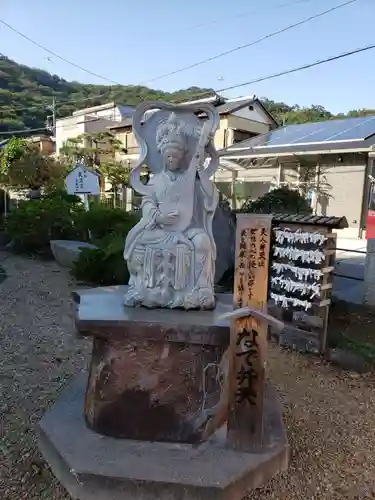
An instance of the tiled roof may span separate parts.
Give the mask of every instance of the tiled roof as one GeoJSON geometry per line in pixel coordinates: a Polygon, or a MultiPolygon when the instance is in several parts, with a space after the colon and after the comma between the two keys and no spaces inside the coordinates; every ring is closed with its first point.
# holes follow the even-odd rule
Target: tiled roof
{"type": "Polygon", "coordinates": [[[300,224],[315,225],[319,225],[337,229],[343,229],[348,227],[348,223],[346,217],[322,216],[318,216],[302,214],[294,214],[272,213],[272,221],[278,223],[300,224]]]}
{"type": "Polygon", "coordinates": [[[245,98],[247,99],[235,100],[226,102],[216,107],[220,115],[221,114],[227,114],[231,113],[235,111],[251,105],[256,100],[253,98],[245,98]]]}
{"type": "Polygon", "coordinates": [[[132,126],[132,117],[128,117],[126,118],[117,124],[112,126],[109,126],[108,129],[112,130],[122,128],[128,126],[132,126]]]}

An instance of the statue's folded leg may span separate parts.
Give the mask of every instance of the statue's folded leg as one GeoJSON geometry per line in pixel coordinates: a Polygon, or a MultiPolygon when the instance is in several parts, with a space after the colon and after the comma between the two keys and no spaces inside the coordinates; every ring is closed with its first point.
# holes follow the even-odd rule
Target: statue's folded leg
{"type": "Polygon", "coordinates": [[[195,250],[194,254],[195,258],[194,264],[195,274],[195,280],[196,288],[213,288],[212,271],[213,267],[212,256],[212,249],[209,237],[205,232],[198,232],[192,239],[195,250]]]}

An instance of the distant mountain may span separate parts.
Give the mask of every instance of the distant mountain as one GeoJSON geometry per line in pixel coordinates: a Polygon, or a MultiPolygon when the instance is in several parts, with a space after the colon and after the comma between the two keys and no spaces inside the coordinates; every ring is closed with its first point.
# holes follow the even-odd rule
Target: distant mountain
{"type": "MultiPolygon", "coordinates": [[[[56,99],[57,117],[69,116],[75,110],[102,104],[111,101],[135,105],[144,100],[164,100],[181,101],[195,98],[201,94],[212,92],[212,89],[203,89],[196,86],[170,93],[152,89],[143,86],[101,85],[83,84],[76,82],[69,82],[57,76],[44,71],[19,64],[3,56],[0,56],[0,137],[2,132],[29,128],[44,128],[47,116],[52,114],[48,107],[52,104],[53,95],[56,99]]],[[[352,111],[347,114],[334,115],[322,106],[314,105],[310,107],[290,106],[282,102],[277,102],[264,98],[263,102],[268,110],[280,124],[301,123],[324,120],[349,116],[375,115],[375,110],[365,109],[352,111]]]]}
{"type": "Polygon", "coordinates": [[[201,94],[212,92],[212,89],[203,89],[196,86],[170,93],[141,86],[101,85],[83,84],[76,82],[69,82],[57,76],[42,70],[19,64],[5,57],[0,56],[0,133],[6,131],[19,130],[25,128],[37,128],[44,127],[47,116],[51,114],[51,110],[47,107],[51,106],[53,95],[56,99],[57,117],[69,116],[75,110],[102,104],[112,101],[134,105],[144,100],[176,100],[180,101],[192,99],[201,94]]]}

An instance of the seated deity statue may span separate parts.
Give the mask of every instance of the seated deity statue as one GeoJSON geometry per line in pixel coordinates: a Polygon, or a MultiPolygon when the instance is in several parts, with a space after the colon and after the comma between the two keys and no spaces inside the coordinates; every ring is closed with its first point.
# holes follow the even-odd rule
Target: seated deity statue
{"type": "Polygon", "coordinates": [[[218,191],[210,178],[218,166],[218,157],[212,140],[219,123],[217,111],[210,104],[202,104],[198,107],[177,106],[158,102],[147,102],[139,105],[133,118],[133,130],[141,148],[141,157],[131,176],[132,187],[143,196],[141,207],[142,218],[127,235],[124,252],[130,276],[128,289],[124,299],[125,306],[132,307],[136,306],[191,309],[213,309],[215,305],[214,284],[216,249],[212,231],[212,222],[218,202],[218,191]],[[141,170],[146,164],[152,175],[147,183],[143,184],[140,179],[141,170]]]}

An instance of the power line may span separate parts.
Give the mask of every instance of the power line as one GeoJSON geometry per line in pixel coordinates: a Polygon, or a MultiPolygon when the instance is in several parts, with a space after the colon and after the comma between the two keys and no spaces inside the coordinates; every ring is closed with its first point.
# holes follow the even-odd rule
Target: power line
{"type": "MultiPolygon", "coordinates": [[[[194,96],[192,96],[189,100],[206,97],[214,93],[218,93],[250,85],[275,78],[305,70],[313,67],[345,58],[356,54],[365,52],[370,50],[375,49],[375,43],[370,45],[360,48],[349,51],[344,53],[320,60],[294,68],[286,70],[266,76],[262,77],[249,81],[216,90],[212,92],[208,93],[199,93],[194,96]]],[[[175,104],[180,104],[187,101],[171,101],[175,104]]],[[[28,131],[31,129],[25,129],[22,131],[28,131]]]]}
{"type": "MultiPolygon", "coordinates": [[[[178,73],[224,56],[234,52],[257,44],[267,39],[272,37],[317,18],[357,1],[358,0],[349,0],[328,10],[324,11],[299,22],[267,35],[259,39],[244,45],[235,48],[194,64],[157,77],[142,83],[140,85],[158,80],[178,73]]],[[[114,81],[85,68],[63,57],[37,42],[7,23],[3,20],[0,19],[0,23],[1,23],[25,39],[54,56],[67,63],[91,75],[116,85],[123,85],[118,82],[114,81]]],[[[104,97],[105,94],[98,94],[100,95],[75,100],[63,101],[56,105],[60,106],[89,101],[104,97]]],[[[296,0],[298,1],[286,3],[275,8],[280,8],[295,4],[308,2],[312,0],[296,0]]],[[[15,111],[19,111],[23,109],[30,109],[26,107],[24,108],[14,108],[15,111]]],[[[43,103],[40,107],[45,107],[43,103]]]]}
{"type": "MultiPolygon", "coordinates": [[[[226,91],[231,90],[242,87],[269,80],[308,69],[320,65],[354,55],[360,53],[375,49],[375,43],[370,45],[357,49],[352,50],[344,53],[317,61],[313,63],[304,64],[304,65],[262,77],[238,84],[216,90],[213,92],[220,93],[226,91]]],[[[206,97],[212,94],[207,92],[198,94],[188,100],[194,99],[200,97],[206,97]]]]}
{"type": "Polygon", "coordinates": [[[101,79],[113,84],[118,85],[122,85],[121,83],[111,80],[103,76],[85,68],[67,59],[37,42],[23,33],[19,31],[15,28],[0,18],[0,23],[2,24],[28,41],[38,47],[57,58],[93,76],[101,79]]]}
{"type": "MultiPolygon", "coordinates": [[[[239,19],[250,16],[253,16],[264,12],[264,10],[256,10],[254,11],[244,11],[235,15],[231,16],[223,16],[219,19],[215,19],[205,23],[196,24],[185,28],[189,29],[193,29],[206,28],[204,27],[225,23],[227,24],[229,20],[239,19]]],[[[314,0],[297,0],[285,3],[273,6],[271,6],[273,11],[287,7],[313,1],[314,0]]],[[[181,27],[180,32],[184,27],[181,27]]]]}
{"type": "Polygon", "coordinates": [[[347,1],[329,9],[304,19],[303,20],[268,34],[256,40],[246,44],[238,46],[205,59],[189,65],[142,82],[141,85],[150,83],[182,72],[199,66],[233,53],[255,45],[280,34],[318,18],[351,4],[355,3],[358,0],[347,0],[347,1]]]}
{"type": "Polygon", "coordinates": [[[16,130],[6,131],[0,131],[0,136],[7,135],[11,135],[16,133],[33,132],[46,131],[46,127],[42,127],[44,128],[33,128],[35,129],[28,128],[16,130]]]}

